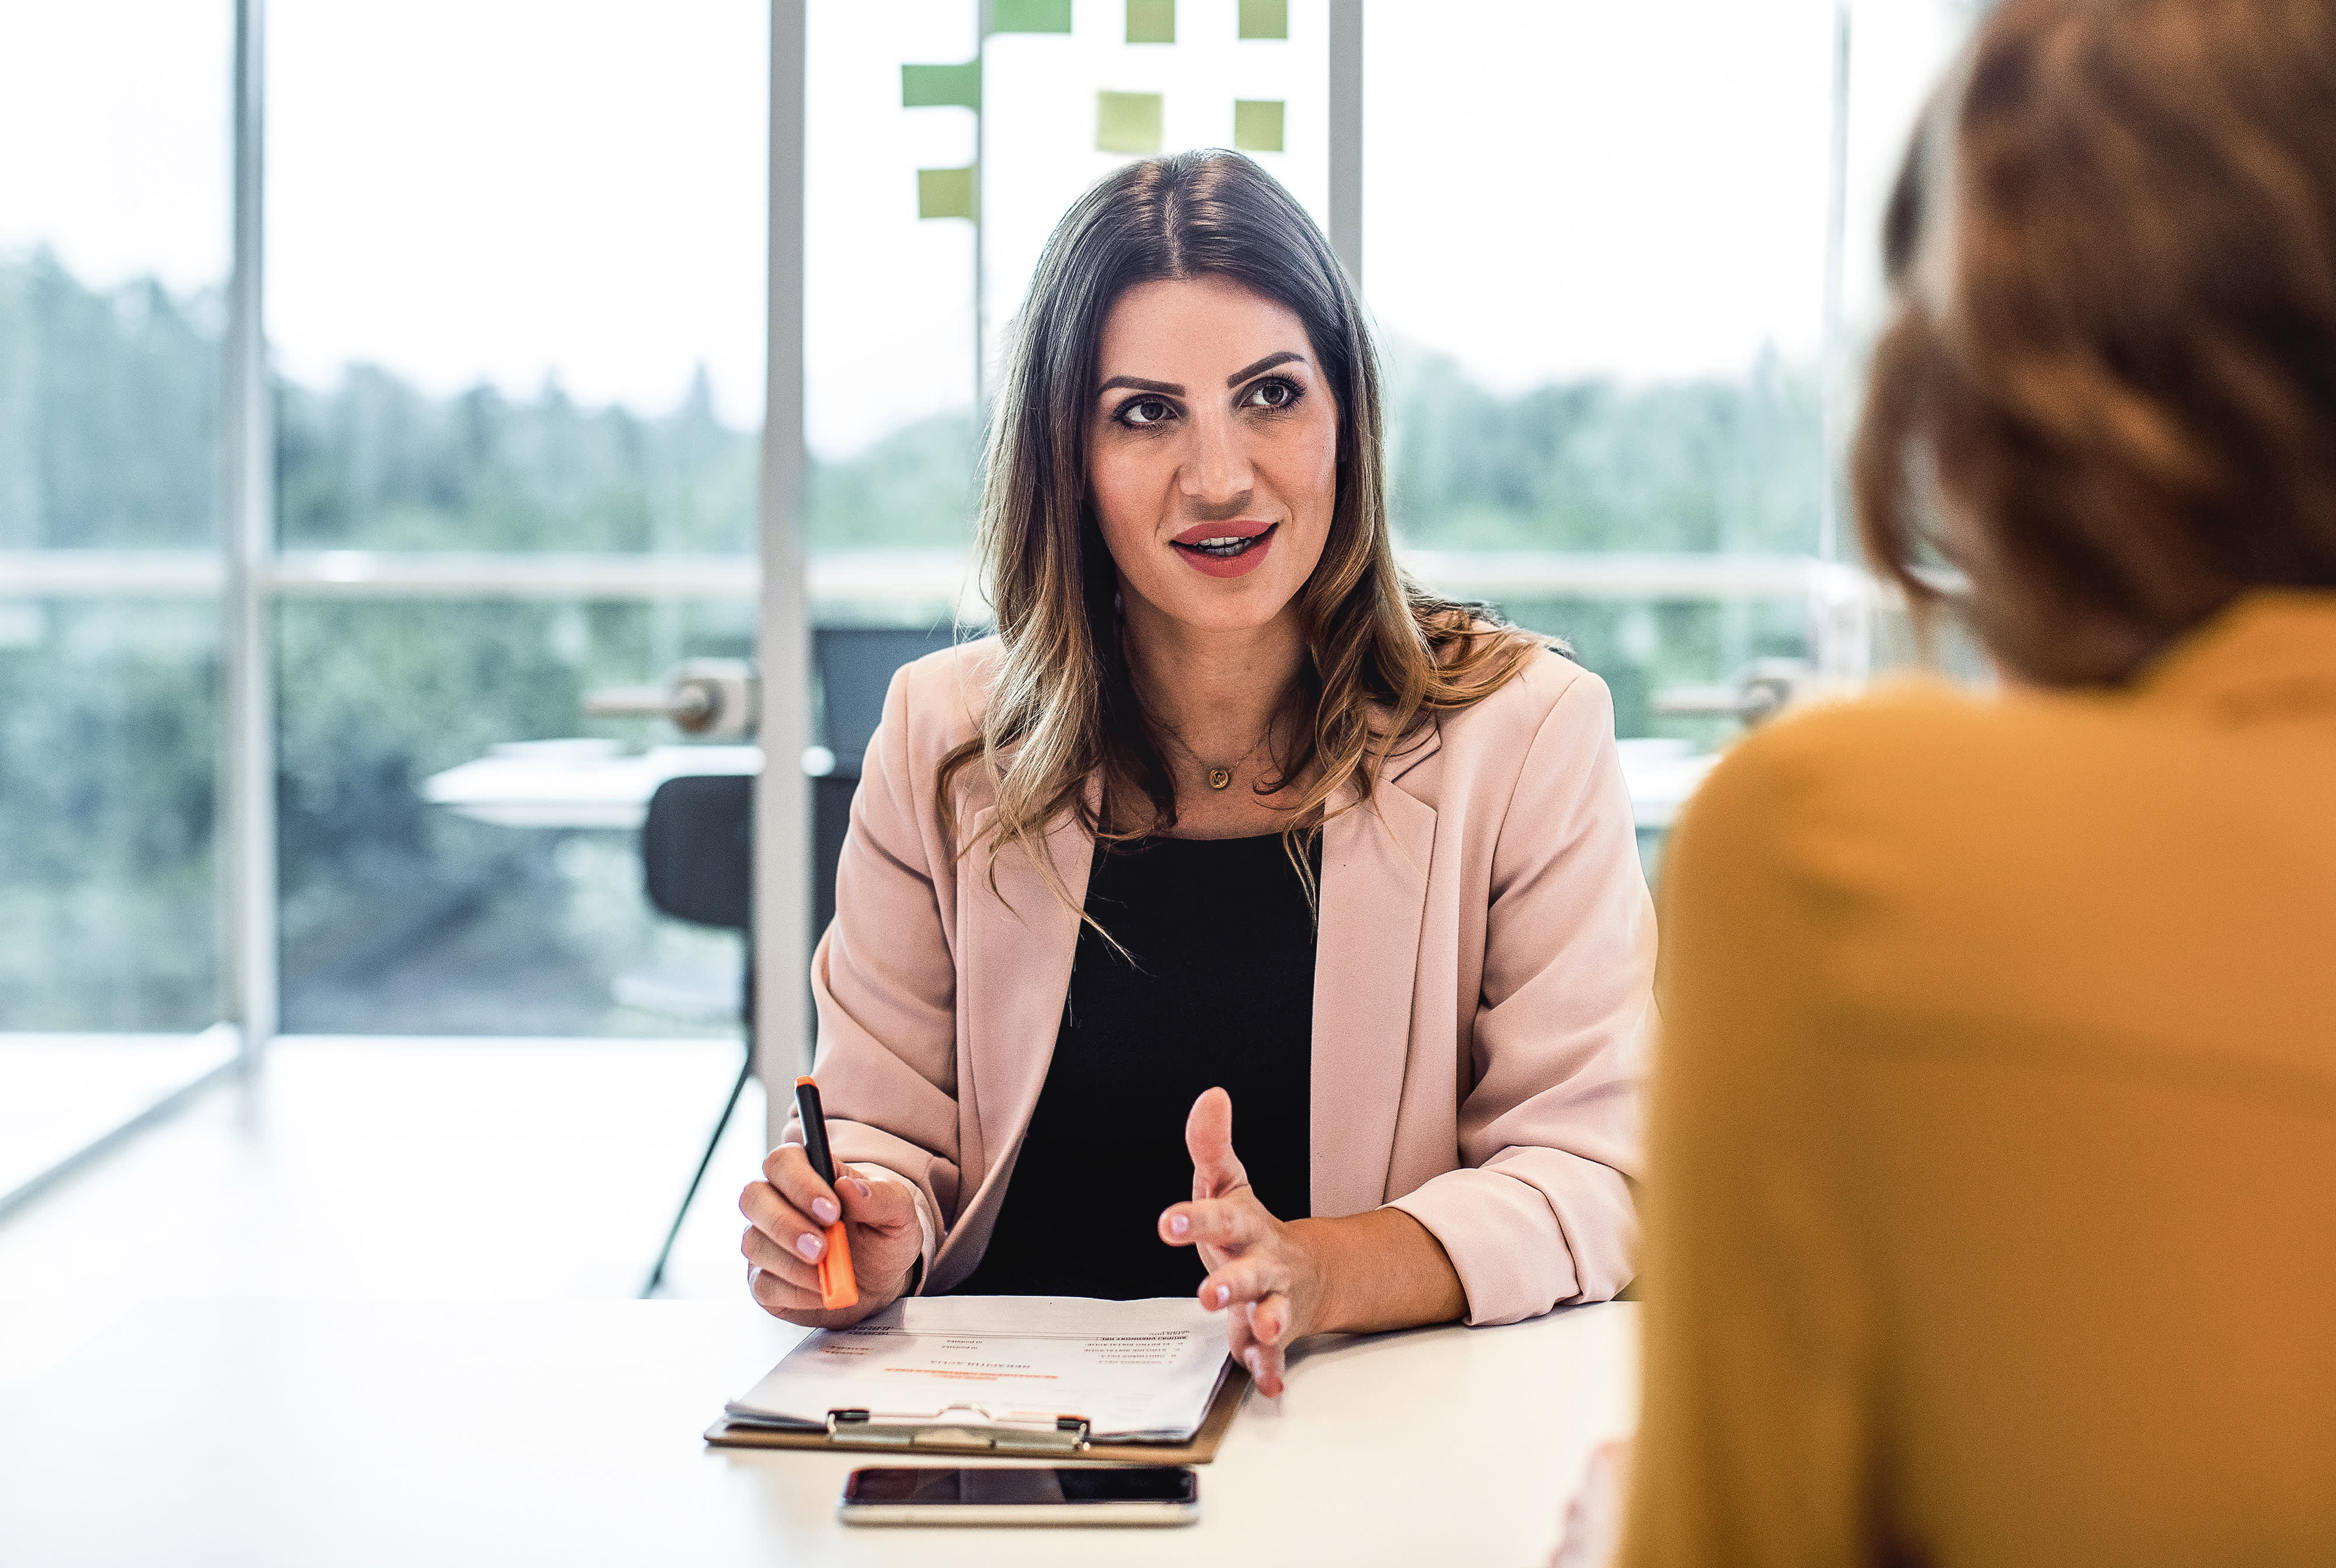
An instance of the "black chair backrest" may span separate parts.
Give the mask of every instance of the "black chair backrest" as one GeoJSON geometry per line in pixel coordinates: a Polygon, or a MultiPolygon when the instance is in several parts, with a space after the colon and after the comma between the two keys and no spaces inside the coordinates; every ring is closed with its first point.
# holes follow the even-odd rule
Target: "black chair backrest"
{"type": "MultiPolygon", "coordinates": [[[[647,891],[653,905],[667,915],[700,924],[745,931],[751,928],[753,778],[742,775],[683,775],[664,782],[651,798],[641,842],[647,891]]],[[[836,758],[832,774],[813,781],[813,913],[814,937],[824,930],[833,913],[833,881],[866,745],[881,721],[883,699],[894,672],[904,664],[952,644],[952,629],[944,626],[927,629],[854,627],[813,628],[814,666],[822,696],[821,738],[836,758]]]]}
{"type": "Polygon", "coordinates": [[[950,645],[955,640],[950,626],[925,628],[821,627],[813,628],[813,658],[823,702],[819,740],[836,757],[836,772],[857,777],[865,749],[881,721],[883,701],[893,674],[903,665],[950,645]]]}
{"type": "Polygon", "coordinates": [[[653,794],[641,833],[646,890],[654,907],[669,916],[704,925],[744,931],[752,929],[753,776],[725,775],[682,775],[664,781],[653,794]]]}
{"type": "Polygon", "coordinates": [[[901,666],[953,644],[952,628],[945,625],[928,628],[823,627],[813,628],[813,654],[822,698],[820,740],[835,757],[832,773],[811,781],[813,800],[813,936],[824,933],[834,914],[834,884],[852,802],[868,744],[881,723],[884,697],[893,675],[901,666]]]}

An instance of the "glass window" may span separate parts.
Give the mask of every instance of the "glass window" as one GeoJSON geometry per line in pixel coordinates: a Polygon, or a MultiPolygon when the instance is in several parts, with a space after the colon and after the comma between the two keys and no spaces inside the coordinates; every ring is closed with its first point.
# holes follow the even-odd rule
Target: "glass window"
{"type": "MultiPolygon", "coordinates": [[[[1863,397],[1866,367],[1889,304],[1882,267],[1881,237],[1883,214],[1917,118],[1965,42],[1986,0],[1854,0],[1849,6],[1851,65],[1845,110],[1842,314],[1835,351],[1833,404],[1836,474],[1844,473],[1863,397]]],[[[1875,669],[1922,663],[1973,684],[1991,678],[1983,654],[1964,631],[1952,625],[1939,626],[1926,641],[1917,641],[1895,589],[1883,589],[1876,597],[1871,635],[1872,665],[1875,669]]],[[[1861,559],[1843,482],[1840,554],[1852,561],[1861,559]]]]}
{"type": "Polygon", "coordinates": [[[219,1018],[213,847],[219,612],[209,598],[105,598],[0,597],[0,1030],[165,1032],[201,1030],[219,1018]]]}
{"type": "Polygon", "coordinates": [[[976,6],[966,0],[906,0],[885,6],[813,5],[808,14],[805,149],[806,437],[810,451],[808,544],[816,550],[912,548],[960,550],[969,534],[978,440],[975,418],[973,327],[974,225],[970,219],[977,132],[965,64],[976,56],[976,6]],[[915,93],[904,94],[903,65],[944,68],[917,76],[915,93]]]}
{"type": "Polygon", "coordinates": [[[734,772],[734,746],[688,746],[661,720],[585,717],[583,697],[596,688],[633,684],[686,657],[745,658],[754,649],[753,600],[675,603],[301,598],[284,602],[277,618],[282,682],[280,818],[284,1028],[295,1033],[637,1036],[735,1030],[744,952],[735,934],[656,918],[644,900],[637,833],[647,770],[734,772]],[[482,761],[522,765],[535,786],[515,800],[450,772],[482,761]]]}
{"type": "Polygon", "coordinates": [[[982,35],[974,0],[916,0],[885,6],[814,5],[810,12],[806,191],[807,402],[812,457],[809,538],[814,550],[921,549],[956,552],[960,572],[977,501],[978,408],[1046,238],[1071,201],[1097,179],[1134,157],[1206,146],[1239,146],[1256,157],[1318,215],[1327,217],[1327,5],[1320,0],[1004,0],[987,6],[992,29],[982,35]]]}
{"type": "Polygon", "coordinates": [[[1420,574],[1451,592],[1492,599],[1520,623],[1562,636],[1610,685],[1650,868],[1677,805],[1764,693],[1864,676],[1875,656],[1877,599],[1859,575],[1837,466],[1854,416],[1864,348],[1879,318],[1878,229],[1888,184],[1914,109],[1968,29],[1972,7],[1960,0],[1667,0],[1630,6],[1518,0],[1455,0],[1452,5],[1370,7],[1366,54],[1365,280],[1389,358],[1392,505],[1399,542],[1420,574]]]}
{"type": "MultiPolygon", "coordinates": [[[[1851,59],[1845,144],[1844,334],[1854,372],[1862,369],[1864,350],[1878,330],[1887,301],[1881,263],[1881,233],[1883,212],[1917,117],[1965,41],[1986,0],[1854,0],[1851,7],[1851,59]]],[[[1854,373],[1842,378],[1854,395],[1862,377],[1854,373]]]]}
{"type": "Polygon", "coordinates": [[[764,323],[768,23],[765,7],[494,0],[385,7],[281,0],[270,7],[268,317],[278,369],[278,531],[288,565],[277,600],[283,1015],[288,1031],[584,1035],[734,1032],[744,963],[736,935],[658,919],[644,901],[637,827],[653,773],[749,770],[736,745],[696,746],[662,721],[589,717],[594,690],[661,684],[687,658],[751,658],[764,323]],[[661,587],[660,569],[693,562],[691,585],[661,587]]]}
{"type": "Polygon", "coordinates": [[[228,5],[96,0],[83,5],[0,5],[0,1031],[198,1031],[219,1017],[212,852],[219,613],[217,600],[221,291],[228,268],[230,11],[228,5]]]}
{"type": "Polygon", "coordinates": [[[235,1042],[221,1029],[214,848],[220,616],[219,426],[223,284],[229,270],[230,7],[220,0],[109,0],[48,5],[0,3],[0,1207],[91,1144],[229,1060],[235,1042]]]}
{"type": "Polygon", "coordinates": [[[1365,277],[1390,357],[1393,502],[1398,535],[1430,575],[1455,591],[1493,596],[1517,620],[1565,637],[1613,688],[1621,735],[1714,737],[1719,722],[1667,717],[1656,706],[1666,688],[1727,680],[1756,658],[1806,652],[1799,583],[1760,560],[1815,550],[1824,480],[1820,403],[1835,13],[1827,0],[1748,6],[1703,0],[1629,6],[1461,0],[1435,7],[1372,6],[1367,33],[1365,277]],[[1649,557],[1635,572],[1600,573],[1570,558],[1612,551],[1649,557]],[[1530,552],[1498,576],[1444,551],[1530,552]],[[1736,574],[1679,556],[1720,557],[1744,563],[1736,574]]]}
{"type": "Polygon", "coordinates": [[[269,7],[268,309],[270,340],[287,386],[281,535],[285,548],[751,551],[754,538],[750,450],[762,404],[768,18],[754,5],[639,6],[524,0],[353,6],[330,0],[278,0],[269,7]]]}

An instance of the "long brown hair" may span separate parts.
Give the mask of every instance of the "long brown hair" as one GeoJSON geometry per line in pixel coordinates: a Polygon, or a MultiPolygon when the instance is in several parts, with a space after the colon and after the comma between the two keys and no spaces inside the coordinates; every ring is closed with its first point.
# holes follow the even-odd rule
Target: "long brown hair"
{"type": "Polygon", "coordinates": [[[1924,606],[1940,596],[1920,562],[1934,548],[1969,575],[1973,629],[2014,673],[2051,685],[2113,684],[2250,587],[2336,588],[2336,6],[2328,0],[2004,0],[1929,113],[1900,177],[1884,236],[1897,311],[1875,354],[1853,473],[1867,553],[1924,606]]]}
{"type": "Polygon", "coordinates": [[[1308,655],[1277,728],[1296,737],[1256,786],[1260,794],[1295,788],[1285,842],[1302,875],[1331,799],[1348,785],[1369,803],[1380,761],[1439,713],[1470,706],[1499,687],[1548,641],[1504,625],[1483,608],[1440,599],[1410,579],[1395,562],[1386,511],[1378,363],[1365,317],[1328,242],[1302,208],[1257,164],[1237,153],[1202,151],[1131,164],[1096,184],[1070,209],[1048,239],[1020,318],[988,437],[978,549],[1003,649],[976,735],[943,758],[937,783],[939,817],[953,842],[959,832],[952,786],[977,766],[995,789],[994,850],[1018,844],[1050,882],[1056,881],[1038,841],[1068,812],[1095,837],[1112,842],[1167,832],[1176,823],[1174,777],[1134,686],[1115,607],[1118,581],[1089,498],[1087,436],[1105,318],[1126,289],[1152,281],[1220,277],[1279,303],[1299,317],[1338,412],[1337,494],[1323,556],[1297,599],[1308,655]]]}

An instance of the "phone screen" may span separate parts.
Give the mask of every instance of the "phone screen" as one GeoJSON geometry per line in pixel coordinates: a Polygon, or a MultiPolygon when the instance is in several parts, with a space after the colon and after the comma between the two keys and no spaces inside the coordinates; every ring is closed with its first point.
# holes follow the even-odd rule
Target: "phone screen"
{"type": "Polygon", "coordinates": [[[1102,1468],[1011,1467],[953,1468],[862,1468],[851,1473],[844,1493],[844,1505],[986,1505],[1093,1504],[1128,1502],[1189,1503],[1197,1497],[1197,1478],[1189,1467],[1159,1466],[1102,1468]]]}

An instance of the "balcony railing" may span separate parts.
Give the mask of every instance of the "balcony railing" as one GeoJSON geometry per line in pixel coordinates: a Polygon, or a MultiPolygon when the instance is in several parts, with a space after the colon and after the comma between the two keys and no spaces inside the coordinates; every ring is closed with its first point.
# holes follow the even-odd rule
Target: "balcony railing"
{"type": "MultiPolygon", "coordinates": [[[[684,599],[753,601],[761,590],[760,567],[753,557],[724,555],[531,552],[442,552],[295,550],[275,555],[259,586],[274,596],[308,598],[574,599],[612,601],[684,599]]],[[[1824,593],[1842,569],[1803,555],[1595,552],[1403,550],[1406,566],[1445,593],[1498,600],[1570,599],[1683,601],[1796,599],[1824,593]]],[[[875,549],[813,552],[807,569],[809,598],[819,608],[878,618],[986,618],[968,553],[957,550],[875,549]]],[[[205,598],[222,590],[225,569],[216,550],[47,550],[0,551],[0,598],[205,598]]]]}

